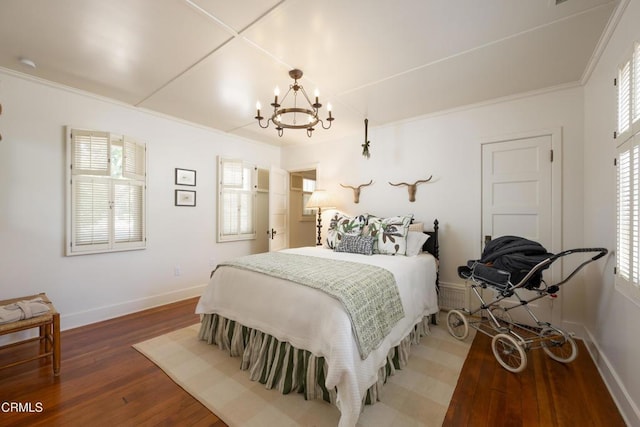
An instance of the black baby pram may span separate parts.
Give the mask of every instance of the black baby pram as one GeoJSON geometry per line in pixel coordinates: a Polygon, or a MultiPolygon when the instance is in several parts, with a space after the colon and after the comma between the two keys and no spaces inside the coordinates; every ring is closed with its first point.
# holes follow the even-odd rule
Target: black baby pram
{"type": "Polygon", "coordinates": [[[539,243],[516,236],[502,236],[487,243],[480,259],[468,261],[467,265],[458,268],[458,275],[469,282],[473,292],[479,300],[480,306],[472,311],[465,308],[451,310],[447,315],[447,324],[449,332],[455,337],[463,341],[468,335],[470,326],[492,338],[492,350],[498,362],[506,369],[512,372],[520,372],[525,369],[527,362],[525,351],[541,347],[553,360],[565,363],[573,361],[577,356],[577,346],[570,334],[546,322],[539,320],[530,308],[528,304],[541,298],[555,296],[559,289],[585,266],[607,254],[607,248],[585,248],[573,249],[554,254],[550,253],[539,243]],[[563,280],[555,284],[548,285],[543,279],[543,271],[560,258],[574,253],[598,252],[595,256],[584,261],[563,280]],[[520,307],[525,310],[533,321],[533,325],[513,321],[509,311],[520,307]],[[492,288],[495,294],[493,301],[486,303],[478,289],[492,288]],[[533,291],[533,296],[528,299],[523,298],[523,290],[533,291]],[[512,304],[506,305],[500,303],[509,297],[512,304]]]}

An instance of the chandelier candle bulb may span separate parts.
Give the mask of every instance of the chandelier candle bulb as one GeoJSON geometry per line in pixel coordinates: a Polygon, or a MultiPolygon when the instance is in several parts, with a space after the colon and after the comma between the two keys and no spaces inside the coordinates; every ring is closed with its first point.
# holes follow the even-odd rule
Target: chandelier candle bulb
{"type": "Polygon", "coordinates": [[[257,116],[256,114],[255,119],[260,120],[264,119],[263,118],[260,113],[261,105],[259,101],[257,101],[256,104],[257,116]]]}

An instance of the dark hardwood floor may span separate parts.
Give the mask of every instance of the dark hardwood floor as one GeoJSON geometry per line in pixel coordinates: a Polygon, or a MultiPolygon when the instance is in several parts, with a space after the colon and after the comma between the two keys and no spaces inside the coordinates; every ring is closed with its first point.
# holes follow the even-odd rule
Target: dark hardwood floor
{"type": "Polygon", "coordinates": [[[447,427],[470,426],[560,426],[573,427],[626,426],[582,340],[576,340],[578,347],[578,357],[573,362],[566,364],[556,362],[546,355],[542,349],[533,349],[526,353],[528,362],[525,370],[517,374],[510,373],[498,364],[491,350],[491,338],[478,332],[466,360],[443,425],[447,427]]]}
{"type": "MultiPolygon", "coordinates": [[[[136,343],[199,322],[199,317],[193,313],[198,299],[191,299],[98,323],[62,332],[61,343],[62,360],[60,377],[53,377],[50,364],[36,361],[0,371],[0,401],[31,403],[34,407],[39,401],[44,409],[39,413],[0,413],[0,425],[7,426],[41,425],[52,426],[132,426],[149,425],[172,426],[227,426],[223,422],[176,384],[149,360],[130,346],[136,343]]],[[[9,361],[15,351],[36,353],[37,347],[28,345],[0,352],[0,364],[5,360],[9,361]]]]}
{"type": "MultiPolygon", "coordinates": [[[[62,332],[62,364],[60,377],[53,377],[50,364],[36,361],[0,371],[0,402],[30,403],[34,409],[39,402],[43,411],[30,413],[0,412],[0,426],[86,426],[91,425],[124,426],[156,425],[165,426],[226,426],[223,422],[171,380],[151,362],[130,346],[136,343],[198,322],[198,316],[193,314],[197,299],[190,299],[103,322],[62,332]]],[[[539,350],[528,352],[530,366],[521,374],[511,374],[499,367],[491,352],[488,338],[478,334],[460,379],[444,424],[448,426],[615,426],[624,424],[584,346],[580,343],[580,357],[569,365],[563,365],[552,361],[539,350]]],[[[36,352],[35,343],[0,352],[0,364],[13,358],[16,352],[36,352]]]]}

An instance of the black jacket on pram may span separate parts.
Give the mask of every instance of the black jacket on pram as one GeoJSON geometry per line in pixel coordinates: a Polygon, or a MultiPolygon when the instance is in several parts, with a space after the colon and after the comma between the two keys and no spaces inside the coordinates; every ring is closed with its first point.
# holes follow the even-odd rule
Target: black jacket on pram
{"type": "MultiPolygon", "coordinates": [[[[473,274],[480,279],[485,279],[492,284],[504,287],[507,281],[514,285],[518,284],[538,263],[554,255],[546,250],[540,243],[516,236],[501,236],[487,243],[480,260],[469,262],[468,266],[473,270],[473,274]]],[[[547,268],[549,264],[534,273],[523,287],[529,289],[538,288],[542,281],[542,270],[547,268]]]]}

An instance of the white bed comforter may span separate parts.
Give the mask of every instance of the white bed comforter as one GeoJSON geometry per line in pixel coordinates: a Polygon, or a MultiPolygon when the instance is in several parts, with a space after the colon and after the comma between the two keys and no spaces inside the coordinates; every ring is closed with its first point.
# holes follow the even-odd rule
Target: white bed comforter
{"type": "Polygon", "coordinates": [[[238,322],[248,327],[257,329],[291,345],[325,358],[328,368],[325,385],[328,389],[337,388],[337,405],[341,413],[339,426],[354,426],[358,420],[366,390],[377,381],[379,368],[384,366],[389,350],[397,345],[423,317],[438,312],[436,285],[436,261],[434,257],[426,253],[413,257],[378,255],[367,256],[348,253],[339,253],[319,246],[283,250],[284,252],[372,264],[385,268],[394,274],[406,316],[399,321],[377,349],[371,352],[365,360],[361,360],[348,316],[339,301],[318,290],[288,281],[245,270],[224,266],[219,267],[200,299],[196,309],[197,314],[213,313],[238,322]]]}

